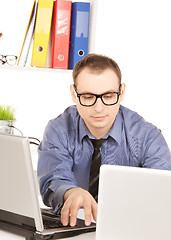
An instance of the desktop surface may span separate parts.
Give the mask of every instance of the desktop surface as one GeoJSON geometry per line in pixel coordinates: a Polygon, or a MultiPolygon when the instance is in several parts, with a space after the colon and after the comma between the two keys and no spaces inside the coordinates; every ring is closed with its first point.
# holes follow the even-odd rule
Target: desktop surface
{"type": "MultiPolygon", "coordinates": [[[[92,232],[88,233],[84,233],[77,236],[66,238],[62,238],[61,240],[63,239],[64,240],[95,240],[95,232],[92,232]]],[[[0,231],[0,239],[7,240],[25,240],[25,238],[18,235],[15,235],[5,231],[1,230],[0,231]]],[[[57,239],[59,240],[61,239],[57,239]]]]}

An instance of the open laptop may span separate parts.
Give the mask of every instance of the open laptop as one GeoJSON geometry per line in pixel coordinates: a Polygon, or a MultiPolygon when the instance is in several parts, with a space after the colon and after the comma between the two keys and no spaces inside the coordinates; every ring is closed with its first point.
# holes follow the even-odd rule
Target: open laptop
{"type": "Polygon", "coordinates": [[[96,231],[96,240],[140,240],[171,240],[171,171],[165,170],[158,170],[142,168],[128,167],[120,166],[102,165],[100,171],[98,206],[98,211],[96,231]]]}
{"type": "Polygon", "coordinates": [[[42,211],[40,208],[38,198],[38,188],[33,169],[30,151],[30,145],[28,139],[24,137],[5,134],[0,134],[0,197],[0,228],[25,236],[27,235],[26,239],[58,239],[64,237],[73,236],[84,232],[95,231],[95,223],[90,226],[85,226],[84,221],[80,219],[77,219],[77,224],[74,228],[69,226],[65,227],[60,223],[60,217],[53,214],[52,210],[48,210],[42,211]],[[50,227],[46,225],[51,223],[50,227]],[[45,227],[45,221],[47,222],[45,227]]]}

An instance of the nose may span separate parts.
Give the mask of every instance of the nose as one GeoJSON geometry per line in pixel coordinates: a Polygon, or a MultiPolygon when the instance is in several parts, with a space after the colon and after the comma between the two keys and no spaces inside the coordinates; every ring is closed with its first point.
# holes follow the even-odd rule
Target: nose
{"type": "Polygon", "coordinates": [[[103,102],[102,102],[101,98],[97,98],[97,100],[94,106],[95,111],[97,112],[101,112],[103,110],[104,106],[103,102]]]}

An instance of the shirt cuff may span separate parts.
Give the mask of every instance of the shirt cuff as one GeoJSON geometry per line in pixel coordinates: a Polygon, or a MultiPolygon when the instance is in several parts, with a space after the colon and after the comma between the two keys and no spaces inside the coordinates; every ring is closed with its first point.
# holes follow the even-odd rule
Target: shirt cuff
{"type": "Polygon", "coordinates": [[[56,191],[57,192],[52,192],[49,197],[49,201],[51,204],[51,206],[56,213],[59,214],[60,211],[63,205],[64,201],[64,195],[66,191],[72,188],[74,188],[77,186],[73,185],[63,185],[59,187],[56,191]]]}

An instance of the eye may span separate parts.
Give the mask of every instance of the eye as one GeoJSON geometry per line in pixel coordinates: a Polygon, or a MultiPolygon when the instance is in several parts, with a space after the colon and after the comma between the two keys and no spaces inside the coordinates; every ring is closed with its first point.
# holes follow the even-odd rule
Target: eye
{"type": "Polygon", "coordinates": [[[87,95],[82,95],[82,98],[86,99],[84,100],[89,100],[94,99],[94,96],[93,95],[85,94],[87,95]]]}
{"type": "Polygon", "coordinates": [[[108,93],[102,96],[104,97],[102,98],[109,99],[113,98],[114,94],[112,93],[108,93]]]}

